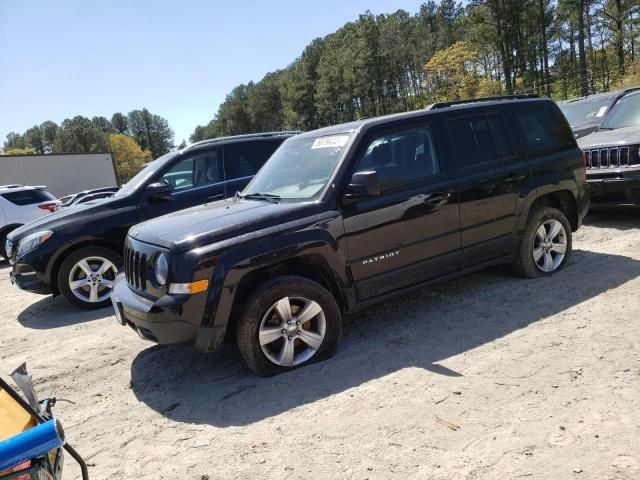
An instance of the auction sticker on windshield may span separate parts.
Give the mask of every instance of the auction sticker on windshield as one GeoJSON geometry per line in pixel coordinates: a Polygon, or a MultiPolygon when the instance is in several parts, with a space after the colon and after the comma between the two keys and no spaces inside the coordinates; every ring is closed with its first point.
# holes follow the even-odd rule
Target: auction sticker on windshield
{"type": "Polygon", "coordinates": [[[311,148],[313,149],[341,147],[345,146],[349,138],[349,135],[336,135],[332,136],[329,136],[318,138],[315,140],[311,148]]]}

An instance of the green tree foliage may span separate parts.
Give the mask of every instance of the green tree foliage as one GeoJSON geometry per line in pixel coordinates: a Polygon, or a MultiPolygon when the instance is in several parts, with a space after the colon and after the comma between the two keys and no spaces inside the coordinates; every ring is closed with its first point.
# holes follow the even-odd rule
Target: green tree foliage
{"type": "Polygon", "coordinates": [[[111,119],[111,124],[112,128],[115,133],[129,134],[129,122],[127,116],[119,112],[114,113],[111,119]]]}
{"type": "Polygon", "coordinates": [[[157,115],[151,113],[146,109],[134,110],[127,115],[120,113],[115,113],[110,120],[103,116],[95,116],[91,119],[81,116],[66,119],[59,125],[51,121],[46,121],[27,130],[23,134],[12,132],[8,134],[4,143],[4,151],[32,151],[39,154],[54,153],[79,153],[105,151],[109,149],[108,135],[113,134],[134,135],[130,125],[132,118],[135,123],[135,141],[142,151],[148,151],[155,159],[173,149],[173,132],[169,127],[167,120],[157,115]]]}
{"type": "Polygon", "coordinates": [[[89,118],[81,116],[76,116],[71,119],[65,119],[59,127],[54,144],[53,152],[76,153],[108,151],[106,134],[96,123],[92,122],[89,118]]]}
{"type": "Polygon", "coordinates": [[[424,107],[433,101],[463,97],[515,93],[536,93],[561,98],[607,90],[616,85],[632,85],[640,44],[640,2],[636,0],[473,0],[463,3],[452,0],[428,0],[414,16],[403,10],[377,16],[367,12],[328,36],[314,40],[287,68],[268,74],[259,82],[240,85],[232,90],[209,123],[195,128],[190,140],[196,141],[217,136],[280,129],[310,129],[351,120],[424,107]],[[431,71],[434,67],[440,68],[439,73],[431,71]]]}
{"type": "Polygon", "coordinates": [[[151,151],[154,158],[164,155],[173,149],[174,132],[169,126],[167,120],[160,116],[153,114],[145,108],[141,110],[134,110],[128,113],[128,124],[131,135],[142,149],[151,151]]]}
{"type": "Polygon", "coordinates": [[[40,126],[40,132],[42,136],[41,140],[43,145],[44,153],[52,153],[54,145],[58,130],[58,126],[55,122],[51,121],[44,121],[40,126]]]}
{"type": "Polygon", "coordinates": [[[6,148],[2,150],[2,154],[5,155],[34,155],[38,153],[35,149],[31,148],[6,148]]]}

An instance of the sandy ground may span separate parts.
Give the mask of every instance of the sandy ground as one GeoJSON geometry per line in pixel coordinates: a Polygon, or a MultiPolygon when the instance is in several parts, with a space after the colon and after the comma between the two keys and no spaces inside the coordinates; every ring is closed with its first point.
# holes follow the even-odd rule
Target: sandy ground
{"type": "MultiPolygon", "coordinates": [[[[156,347],[116,324],[109,309],[90,313],[71,309],[63,300],[26,294],[9,285],[7,264],[0,264],[0,373],[4,376],[26,359],[39,391],[76,402],[58,404],[56,411],[66,428],[67,436],[89,462],[92,479],[183,479],[210,480],[219,478],[444,479],[640,479],[640,213],[606,214],[591,216],[574,238],[574,254],[565,270],[551,278],[528,281],[512,277],[506,269],[493,269],[395,300],[347,319],[342,345],[335,358],[273,379],[256,378],[243,367],[233,347],[221,354],[196,355],[180,349],[156,347]]],[[[78,473],[69,460],[66,478],[76,478],[78,473]]]]}

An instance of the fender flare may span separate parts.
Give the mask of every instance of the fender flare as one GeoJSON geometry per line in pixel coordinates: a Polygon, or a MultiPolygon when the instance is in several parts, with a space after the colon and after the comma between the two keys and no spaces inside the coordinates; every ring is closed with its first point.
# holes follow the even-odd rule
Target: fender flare
{"type": "Polygon", "coordinates": [[[347,261],[338,241],[327,231],[310,229],[293,232],[282,236],[276,236],[259,243],[259,251],[256,251],[256,244],[248,243],[221,256],[215,266],[207,303],[207,310],[203,324],[207,325],[224,326],[228,324],[239,287],[246,276],[259,270],[268,269],[290,261],[313,258],[321,260],[340,289],[350,286],[351,279],[346,267],[347,261]]]}

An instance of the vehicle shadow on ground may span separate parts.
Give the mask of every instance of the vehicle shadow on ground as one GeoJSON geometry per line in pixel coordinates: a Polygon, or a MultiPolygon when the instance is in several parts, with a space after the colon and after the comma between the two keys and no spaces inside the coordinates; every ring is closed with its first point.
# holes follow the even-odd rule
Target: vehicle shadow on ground
{"type": "Polygon", "coordinates": [[[131,367],[131,386],[137,398],[158,412],[175,421],[224,427],[251,424],[300,406],[331,396],[405,368],[418,367],[438,375],[463,376],[465,372],[454,372],[438,362],[502,337],[617,287],[640,275],[640,262],[628,257],[577,250],[564,270],[550,277],[532,280],[515,279],[505,268],[492,269],[412,294],[363,311],[346,319],[343,340],[336,356],[332,359],[272,378],[258,378],[243,367],[238,353],[231,348],[221,354],[197,355],[179,348],[152,347],[139,353],[131,367]]]}
{"type": "Polygon", "coordinates": [[[92,321],[108,317],[113,314],[112,306],[110,307],[90,311],[82,310],[69,304],[60,296],[54,298],[51,296],[46,296],[30,305],[17,316],[18,322],[25,327],[35,329],[54,329],[92,321]]]}
{"type": "Polygon", "coordinates": [[[616,208],[612,207],[591,209],[583,222],[585,225],[603,228],[613,228],[623,231],[640,228],[640,208],[632,207],[626,208],[620,207],[616,208]]]}

